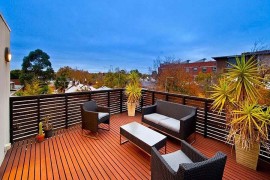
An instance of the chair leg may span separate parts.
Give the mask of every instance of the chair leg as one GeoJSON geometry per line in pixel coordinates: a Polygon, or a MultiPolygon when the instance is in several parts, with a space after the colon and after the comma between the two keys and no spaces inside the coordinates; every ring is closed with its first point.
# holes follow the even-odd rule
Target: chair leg
{"type": "Polygon", "coordinates": [[[108,131],[110,130],[110,124],[108,124],[108,128],[104,128],[98,127],[98,129],[100,129],[108,131]]]}
{"type": "Polygon", "coordinates": [[[98,132],[95,132],[97,133],[93,136],[90,135],[85,133],[83,129],[82,130],[82,136],[83,136],[93,139],[98,140],[98,136],[97,138],[98,135],[98,132]]]}

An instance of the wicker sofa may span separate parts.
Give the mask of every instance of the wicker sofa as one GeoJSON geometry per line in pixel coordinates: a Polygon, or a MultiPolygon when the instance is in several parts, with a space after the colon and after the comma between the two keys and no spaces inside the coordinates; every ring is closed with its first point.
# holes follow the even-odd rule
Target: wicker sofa
{"type": "Polygon", "coordinates": [[[217,152],[212,158],[208,158],[202,154],[189,144],[185,141],[181,141],[181,150],[176,151],[168,154],[162,155],[159,152],[156,148],[152,147],[151,158],[151,180],[161,179],[174,180],[178,179],[187,180],[201,179],[214,180],[221,180],[223,176],[225,166],[227,157],[223,152],[217,152]]]}
{"type": "Polygon", "coordinates": [[[175,137],[175,138],[184,140],[194,133],[196,129],[196,122],[197,108],[195,107],[179,104],[161,100],[157,100],[155,104],[150,106],[146,106],[142,108],[142,122],[146,124],[151,126],[156,129],[162,131],[171,136],[175,137]]]}

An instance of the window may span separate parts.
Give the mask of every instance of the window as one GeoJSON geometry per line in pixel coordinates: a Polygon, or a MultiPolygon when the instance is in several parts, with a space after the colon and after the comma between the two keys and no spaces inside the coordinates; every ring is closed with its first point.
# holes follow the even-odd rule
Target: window
{"type": "Polygon", "coordinates": [[[193,71],[198,71],[198,69],[199,68],[195,67],[194,66],[193,71]]]}
{"type": "Polygon", "coordinates": [[[229,59],[228,57],[227,64],[227,68],[231,68],[232,66],[229,64],[236,64],[236,58],[234,57],[230,57],[229,59]]]}
{"type": "Polygon", "coordinates": [[[207,71],[207,67],[202,67],[202,72],[206,72],[207,71]]]}
{"type": "Polygon", "coordinates": [[[189,68],[186,68],[186,72],[189,72],[189,68]]]}
{"type": "Polygon", "coordinates": [[[212,71],[215,72],[217,71],[217,68],[216,67],[212,67],[212,71]]]}

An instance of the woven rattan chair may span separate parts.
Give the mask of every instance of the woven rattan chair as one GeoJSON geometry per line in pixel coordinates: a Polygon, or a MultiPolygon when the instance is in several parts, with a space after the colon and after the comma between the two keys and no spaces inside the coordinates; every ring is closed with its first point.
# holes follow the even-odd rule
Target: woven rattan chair
{"type": "Polygon", "coordinates": [[[184,141],[181,141],[181,150],[172,153],[161,155],[157,149],[152,148],[151,157],[151,180],[164,180],[162,179],[170,180],[174,180],[178,179],[185,180],[195,180],[199,179],[216,180],[222,179],[223,174],[227,156],[221,152],[217,152],[213,157],[209,159],[194,148],[189,144],[184,141]]]}
{"type": "Polygon", "coordinates": [[[83,103],[81,106],[82,125],[82,135],[93,138],[97,139],[98,131],[98,129],[110,130],[110,112],[108,107],[104,107],[98,106],[97,105],[95,101],[90,101],[83,103]],[[108,128],[106,129],[98,127],[100,126],[98,125],[102,123],[107,124],[108,126],[108,128]],[[94,136],[89,135],[85,134],[84,130],[88,130],[95,134],[94,136]]]}

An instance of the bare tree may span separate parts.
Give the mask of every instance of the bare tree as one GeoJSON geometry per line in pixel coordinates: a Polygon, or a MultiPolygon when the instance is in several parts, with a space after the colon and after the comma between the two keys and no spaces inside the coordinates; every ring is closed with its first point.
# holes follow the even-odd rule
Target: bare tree
{"type": "Polygon", "coordinates": [[[266,50],[270,47],[261,39],[258,40],[257,39],[254,43],[252,49],[251,47],[251,52],[254,52],[266,50]]]}

